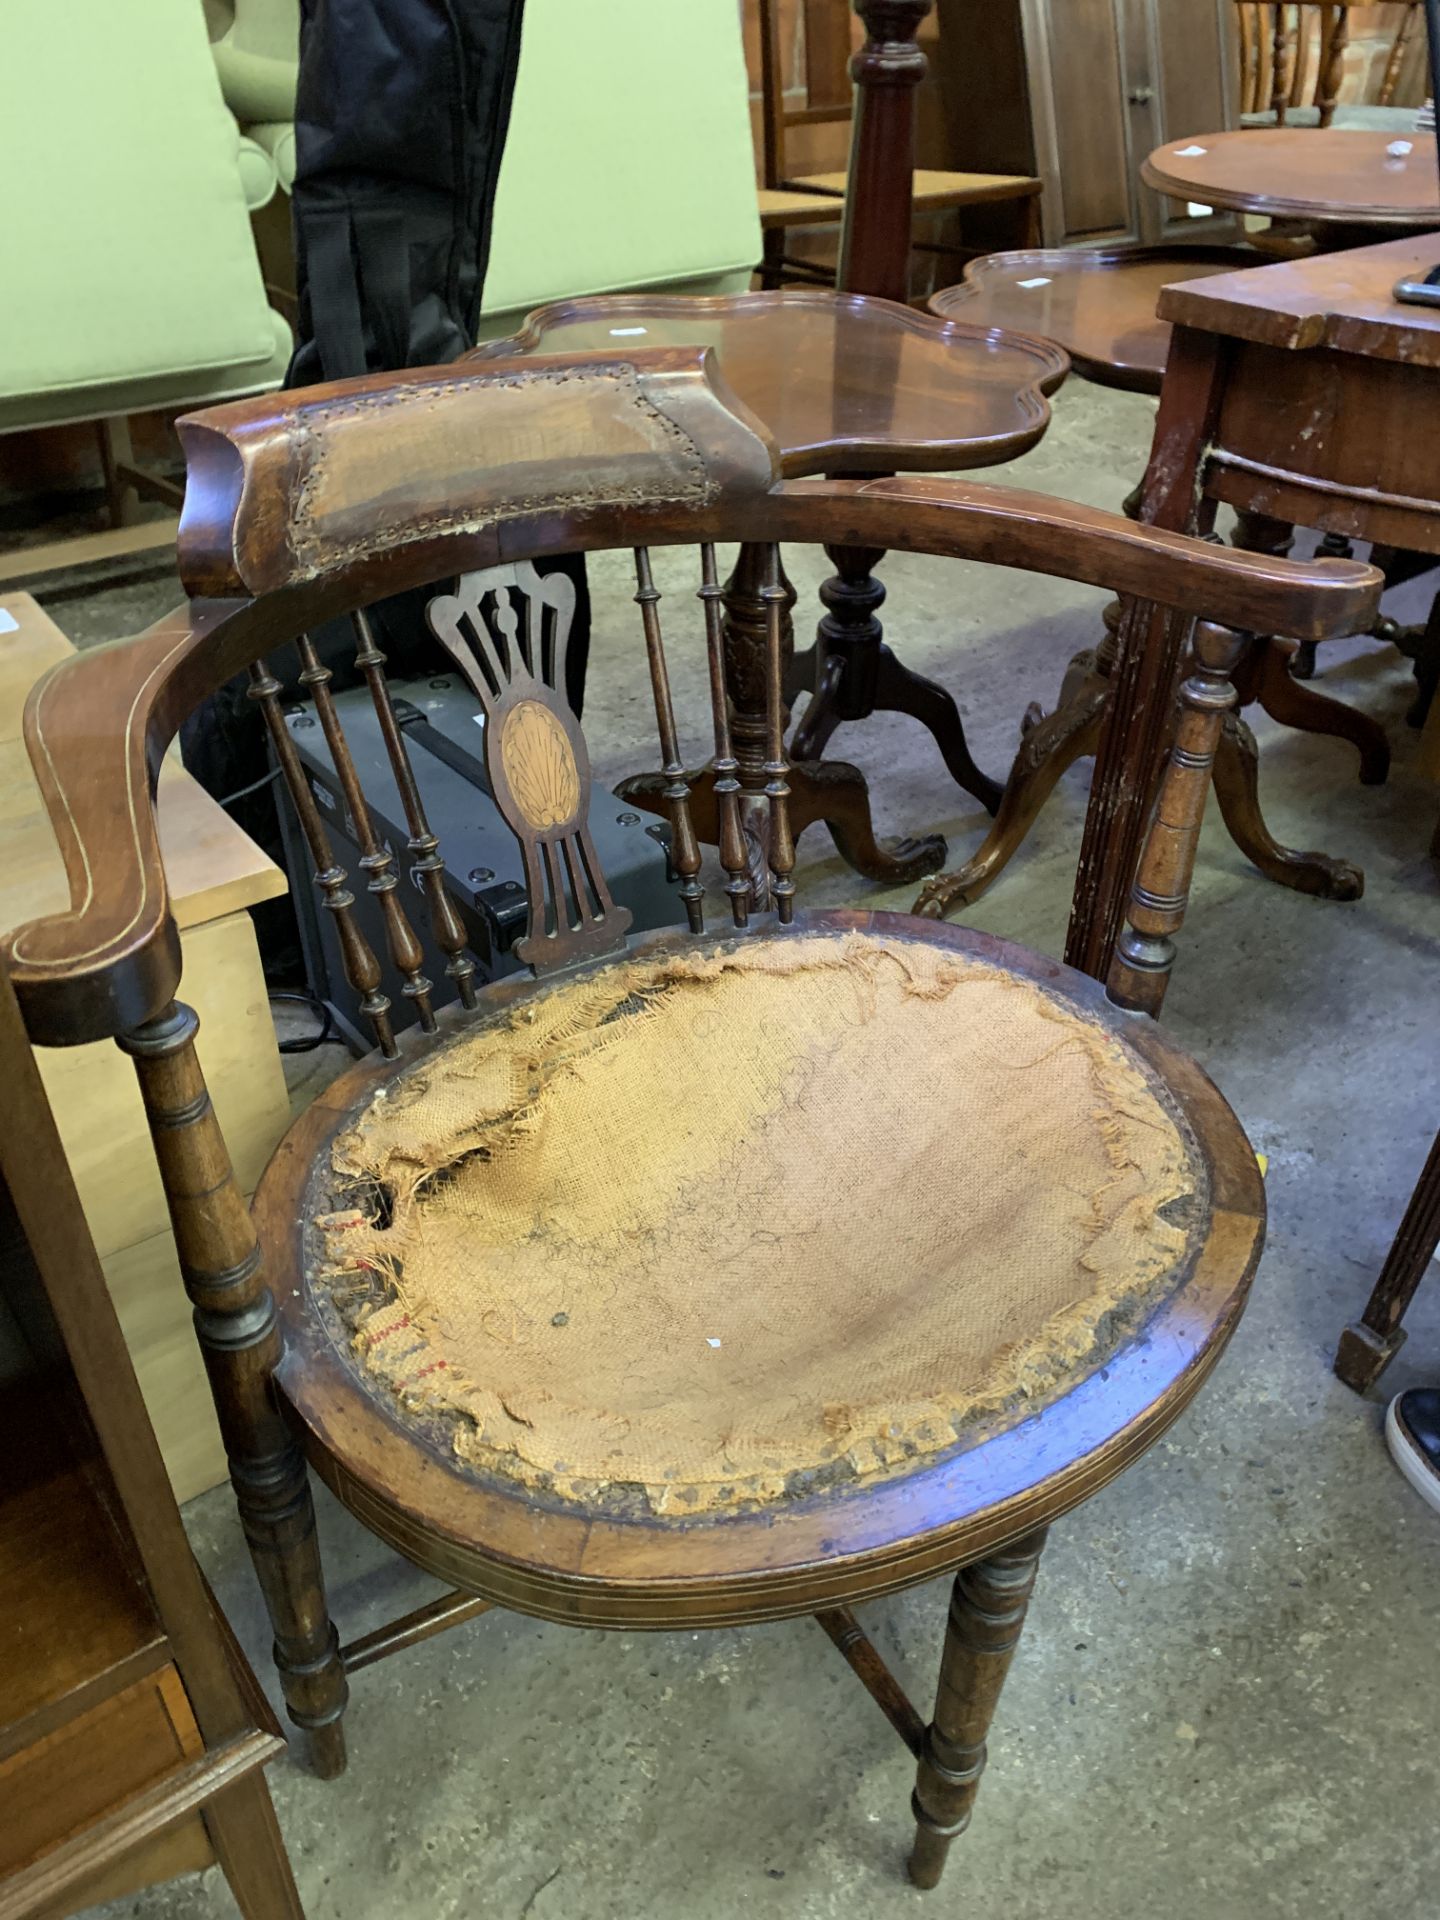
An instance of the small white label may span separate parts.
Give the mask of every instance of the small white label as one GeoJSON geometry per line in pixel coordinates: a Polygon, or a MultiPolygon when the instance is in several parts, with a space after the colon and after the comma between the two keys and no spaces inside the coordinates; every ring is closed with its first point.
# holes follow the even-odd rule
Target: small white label
{"type": "Polygon", "coordinates": [[[1016,283],[1019,288],[1027,290],[1045,286],[1051,283],[1050,276],[1039,276],[1020,281],[1016,283]]]}
{"type": "Polygon", "coordinates": [[[1204,146],[1196,144],[1174,149],[1175,157],[1196,157],[1204,155],[1207,150],[1204,146]]]}
{"type": "Polygon", "coordinates": [[[1199,218],[1210,216],[1214,211],[1213,207],[1204,204],[1191,201],[1186,203],[1186,209],[1188,217],[1199,218]]]}
{"type": "Polygon", "coordinates": [[[644,326],[632,326],[628,327],[613,327],[608,331],[612,337],[621,337],[644,336],[649,330],[644,326]]]}
{"type": "Polygon", "coordinates": [[[18,630],[18,621],[4,608],[0,606],[0,633],[6,633],[18,630]]]}

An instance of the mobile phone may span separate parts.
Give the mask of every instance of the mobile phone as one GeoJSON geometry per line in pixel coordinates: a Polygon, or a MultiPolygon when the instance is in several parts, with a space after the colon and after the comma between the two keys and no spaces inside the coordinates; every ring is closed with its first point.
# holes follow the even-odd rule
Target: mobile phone
{"type": "Polygon", "coordinates": [[[1440,307],[1440,266],[1436,266],[1423,279],[1407,276],[1398,281],[1392,291],[1396,302],[1428,306],[1440,307]]]}

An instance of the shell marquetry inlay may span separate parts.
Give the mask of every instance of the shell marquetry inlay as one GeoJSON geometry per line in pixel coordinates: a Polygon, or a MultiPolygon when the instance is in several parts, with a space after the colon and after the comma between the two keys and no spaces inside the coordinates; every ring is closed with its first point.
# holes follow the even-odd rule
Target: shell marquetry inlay
{"type": "Polygon", "coordinates": [[[572,824],[581,810],[582,788],[577,759],[563,724],[551,710],[533,699],[523,699],[495,718],[501,766],[513,799],[530,827],[538,833],[553,833],[572,824]]]}

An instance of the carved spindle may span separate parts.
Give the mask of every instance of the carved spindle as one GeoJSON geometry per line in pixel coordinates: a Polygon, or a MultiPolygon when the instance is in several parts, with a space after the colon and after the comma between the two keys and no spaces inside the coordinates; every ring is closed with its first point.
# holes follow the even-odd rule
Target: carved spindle
{"type": "Polygon", "coordinates": [[[1316,98],[1320,128],[1328,128],[1333,120],[1342,79],[1345,53],[1348,42],[1348,6],[1340,5],[1327,10],[1322,14],[1316,98]]]}
{"type": "Polygon", "coordinates": [[[719,586],[714,544],[702,544],[702,584],[698,592],[704,609],[715,744],[712,790],[716,807],[718,852],[727,877],[726,887],[735,926],[742,928],[748,924],[752,891],[744,836],[739,809],[740,784],[730,731],[723,614],[723,589],[719,586]]]}
{"type": "Polygon", "coordinates": [[[1022,1630],[1045,1537],[1043,1529],[957,1574],[952,1593],[934,1717],[924,1736],[912,1805],[918,1828],[908,1870],[913,1884],[926,1890],[939,1884],[951,1842],[968,1827],[986,1758],[986,1736],[1022,1630]]]}
{"type": "Polygon", "coordinates": [[[1130,895],[1125,928],[1119,937],[1107,984],[1108,998],[1126,1009],[1159,1015],[1176,952],[1173,936],[1183,922],[1211,775],[1225,717],[1238,703],[1231,676],[1249,641],[1249,636],[1201,621],[1192,634],[1193,670],[1181,688],[1181,716],[1130,895]]]}
{"type": "Polygon", "coordinates": [[[773,545],[769,548],[762,596],[766,615],[766,703],[767,747],[765,792],[769,805],[768,859],[772,876],[771,890],[780,922],[788,923],[793,919],[795,886],[792,878],[795,855],[789,812],[788,766],[784,750],[785,708],[784,697],[785,631],[790,598],[781,582],[779,548],[773,545]]]}
{"type": "Polygon", "coordinates": [[[476,1007],[475,964],[469,952],[464,928],[444,882],[444,865],[437,838],[431,830],[384,672],[385,659],[366,614],[360,611],[353,617],[358,639],[355,663],[365,676],[406,817],[409,836],[407,847],[424,892],[433,939],[447,957],[446,975],[454,981],[463,1008],[476,1007]]]}
{"type": "Polygon", "coordinates": [[[390,1014],[390,999],[381,989],[381,969],[375,954],[354,919],[354,896],[348,889],[346,871],[334,861],[330,840],[279,705],[280,684],[261,662],[251,666],[249,694],[261,707],[273,747],[316,869],[314,878],[326,909],[334,915],[346,978],[360,998],[360,1009],[370,1022],[382,1054],[393,1058],[397,1050],[390,1014]]]}
{"type": "Polygon", "coordinates": [[[1289,38],[1287,8],[1286,4],[1276,3],[1273,8],[1271,55],[1271,96],[1269,105],[1278,125],[1285,125],[1288,100],[1288,56],[1289,38]]]}
{"type": "Polygon", "coordinates": [[[398,874],[393,853],[375,831],[370,811],[330,688],[332,673],[319,658],[311,638],[302,635],[297,643],[302,665],[300,682],[311,690],[328,748],[361,851],[359,865],[368,877],[368,888],[380,907],[390,959],[403,978],[402,992],[413,1002],[424,1031],[435,1031],[430,982],[423,974],[424,951],[410,924],[398,894],[398,874]]]}
{"type": "Polygon", "coordinates": [[[349,1696],[336,1631],[329,1617],[305,1460],[277,1404],[272,1379],[281,1351],[277,1319],[249,1209],[237,1185],[196,1054],[197,1018],[190,1008],[174,1003],[157,1018],[120,1039],[121,1048],[133,1057],[169,1208],[184,1284],[195,1308],[194,1323],[213,1394],[244,1530],[275,1635],[275,1657],[290,1718],[311,1734],[313,1762],[321,1777],[334,1778],[346,1765],[341,1717],[349,1696]]]}
{"type": "Polygon", "coordinates": [[[703,932],[703,886],[698,877],[702,860],[689,809],[689,787],[680,753],[658,610],[660,595],[654,584],[648,548],[638,546],[634,551],[637,582],[636,602],[641,610],[665,779],[664,794],[668,802],[672,828],[671,862],[681,877],[680,893],[692,932],[703,932]]]}

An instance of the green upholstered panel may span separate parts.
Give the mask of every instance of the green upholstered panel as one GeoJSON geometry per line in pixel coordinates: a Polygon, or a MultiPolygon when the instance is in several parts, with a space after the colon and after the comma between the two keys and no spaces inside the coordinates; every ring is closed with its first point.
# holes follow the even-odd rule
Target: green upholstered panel
{"type": "Polygon", "coordinates": [[[0,131],[0,179],[4,180],[3,251],[7,297],[0,307],[0,398],[34,397],[35,420],[76,409],[60,397],[88,389],[252,366],[257,386],[276,356],[275,320],[265,299],[237,158],[238,133],[222,102],[198,0],[5,0],[0,12],[0,56],[8,81],[0,131]]]}
{"type": "Polygon", "coordinates": [[[761,255],[746,71],[736,0],[527,0],[515,102],[501,173],[484,307],[487,315],[519,311],[563,295],[648,287],[749,270],[761,255]]]}

